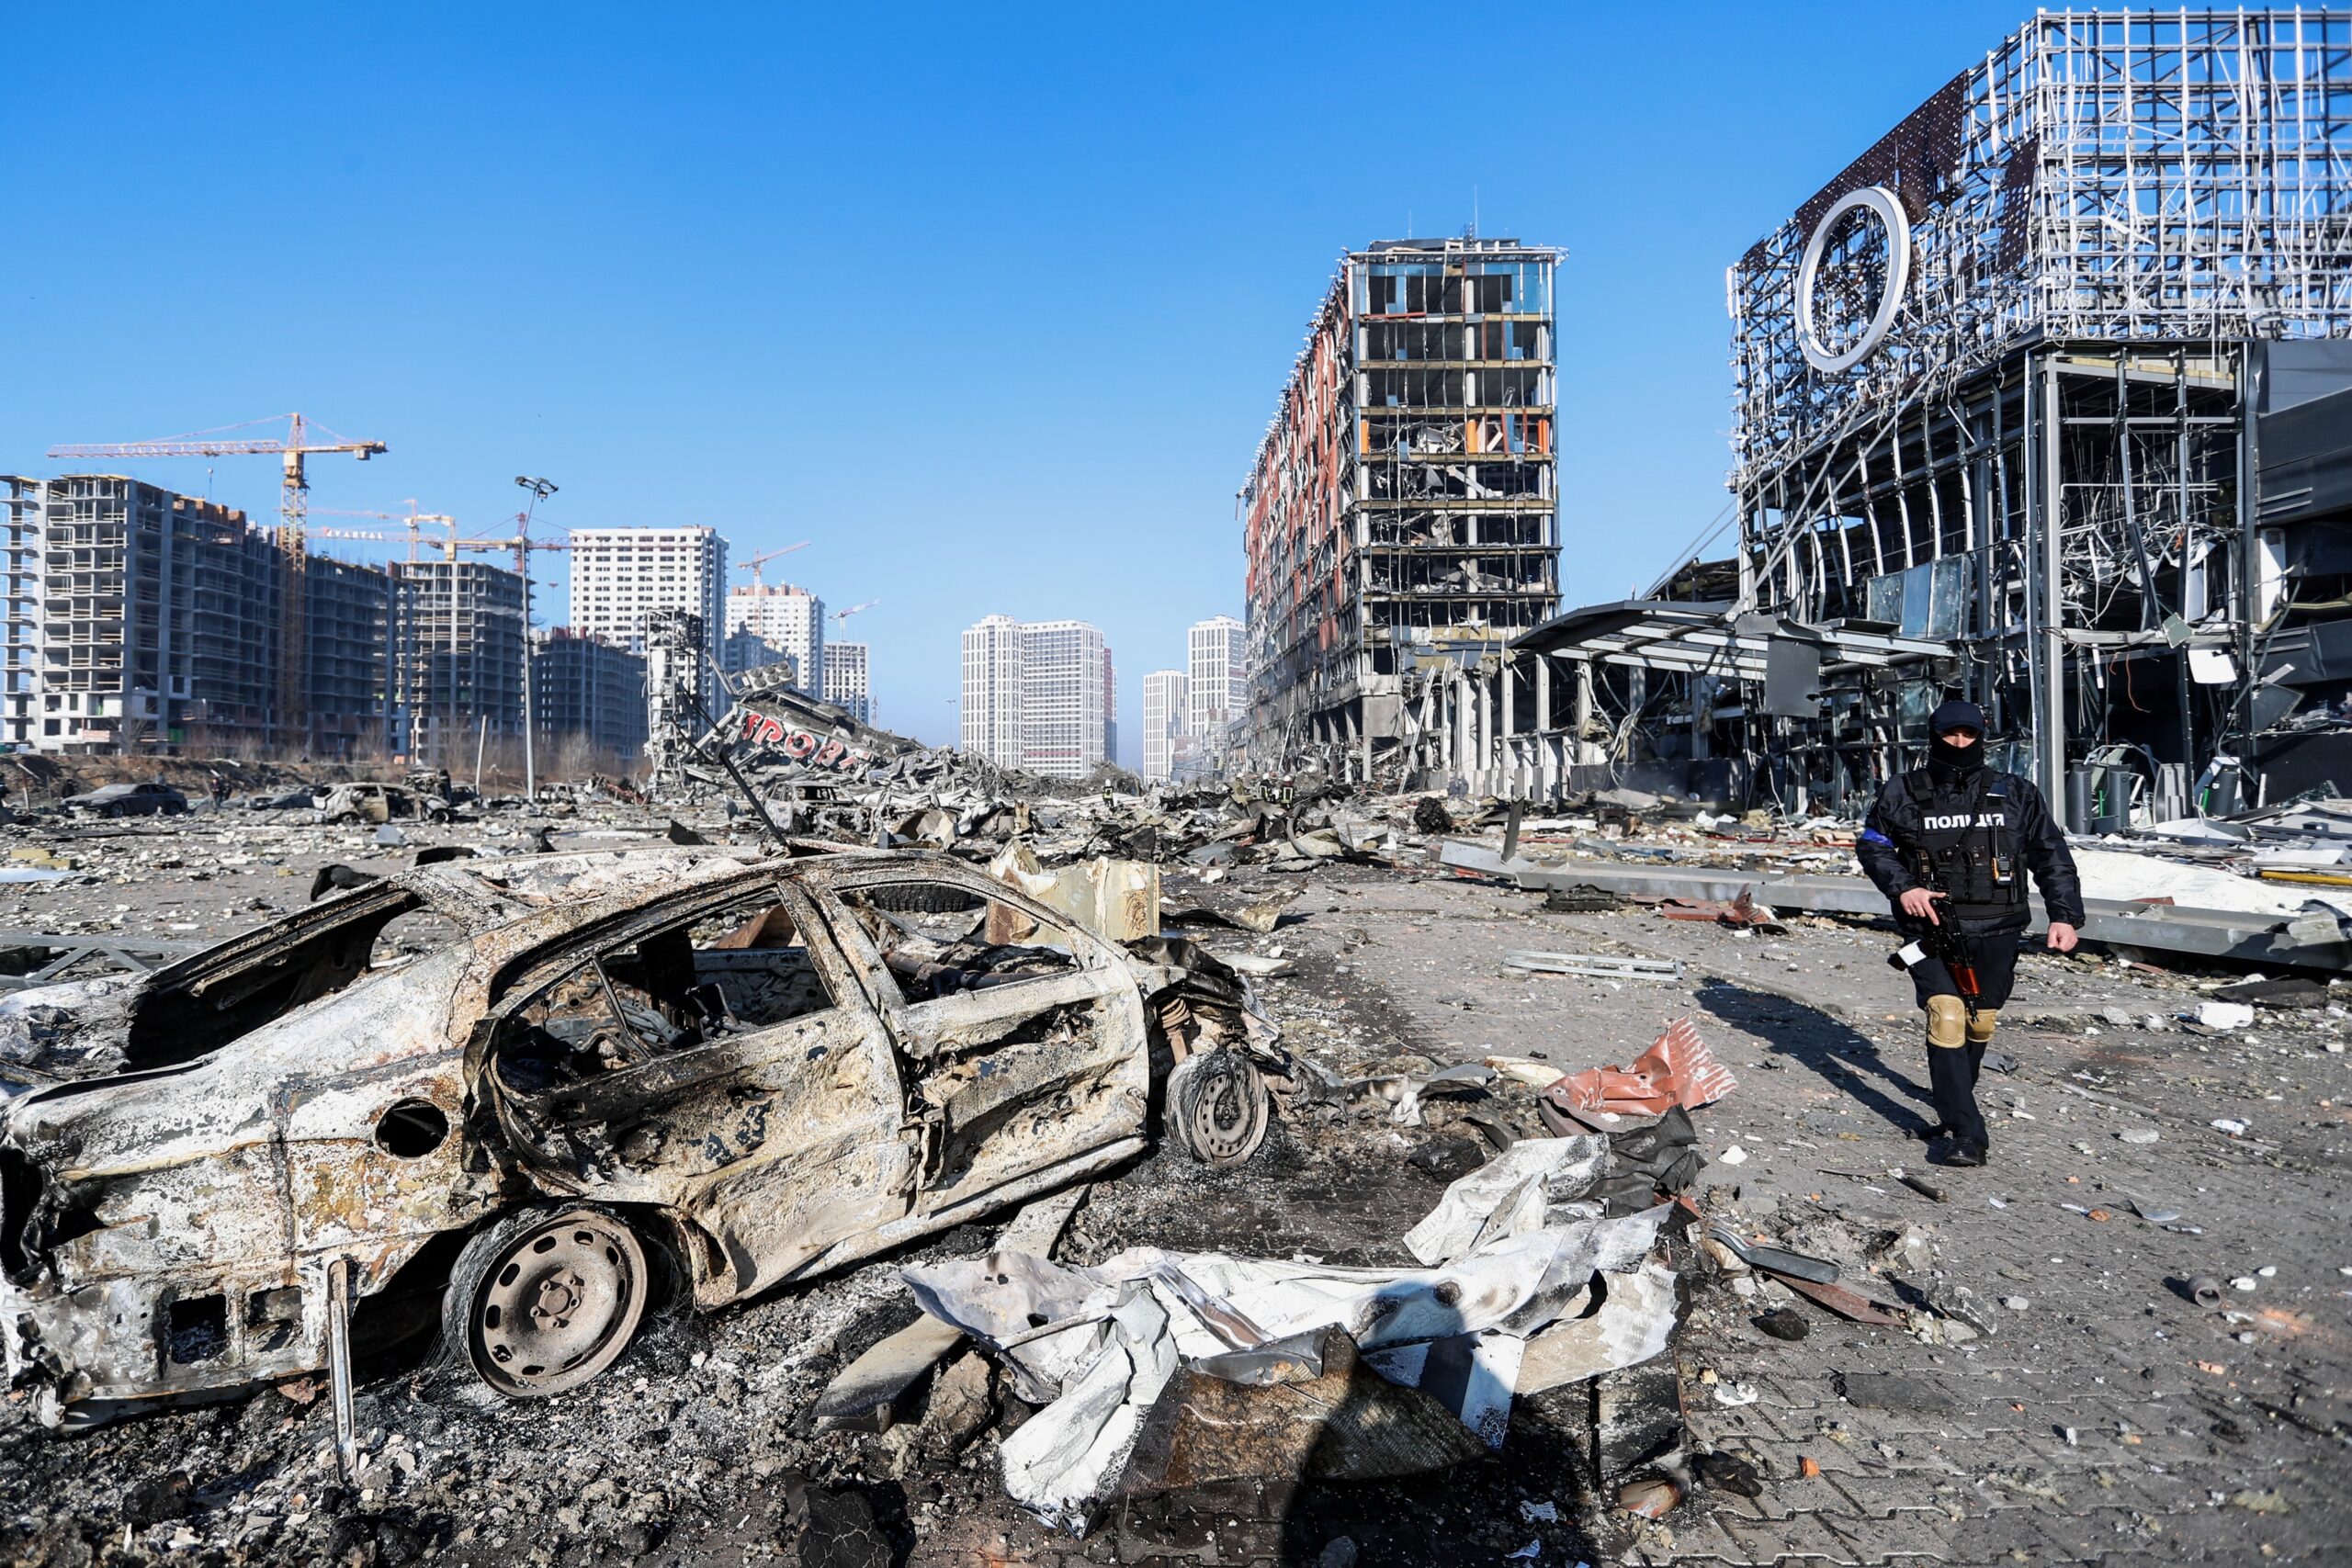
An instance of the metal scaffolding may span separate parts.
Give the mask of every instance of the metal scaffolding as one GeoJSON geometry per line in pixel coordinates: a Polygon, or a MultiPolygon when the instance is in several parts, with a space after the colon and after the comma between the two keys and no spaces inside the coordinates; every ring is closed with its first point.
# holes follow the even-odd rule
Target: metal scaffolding
{"type": "Polygon", "coordinates": [[[1930,407],[2030,339],[2146,343],[2352,335],[2352,10],[2067,13],[2042,14],[1944,86],[1747,252],[1728,272],[1737,407],[1737,474],[1743,488],[1915,407],[1930,407]]]}
{"type": "Polygon", "coordinates": [[[1738,607],[1948,639],[1955,657],[1906,681],[1833,694],[1801,757],[1775,769],[1777,787],[1851,801],[1915,733],[1934,692],[1958,688],[1984,701],[2018,744],[2014,761],[2063,801],[2070,773],[2109,747],[2132,749],[2177,809],[2211,758],[2252,739],[2241,691],[2276,604],[2259,592],[2248,507],[2255,392],[2285,342],[2352,338],[2352,10],[2043,14],[1944,86],[1729,269],[1737,395],[1738,607]]]}

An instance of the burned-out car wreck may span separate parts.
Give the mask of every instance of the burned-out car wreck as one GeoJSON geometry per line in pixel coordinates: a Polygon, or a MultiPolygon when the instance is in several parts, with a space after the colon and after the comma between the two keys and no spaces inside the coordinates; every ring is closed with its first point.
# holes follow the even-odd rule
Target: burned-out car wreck
{"type": "Polygon", "coordinates": [[[1185,1105],[1170,1134],[1204,1158],[1237,1159],[1261,1136],[1283,1058],[1244,984],[1180,942],[1121,949],[959,860],[903,852],[809,852],[781,860],[669,849],[435,864],[351,890],[151,975],[17,992],[0,1002],[0,1323],[9,1376],[51,1425],[82,1425],[322,1369],[339,1332],[364,1348],[440,1333],[447,1355],[505,1396],[548,1394],[593,1378],[621,1355],[650,1303],[713,1307],[866,1257],[1114,1166],[1146,1146],[1163,1095],[1185,1105]]]}

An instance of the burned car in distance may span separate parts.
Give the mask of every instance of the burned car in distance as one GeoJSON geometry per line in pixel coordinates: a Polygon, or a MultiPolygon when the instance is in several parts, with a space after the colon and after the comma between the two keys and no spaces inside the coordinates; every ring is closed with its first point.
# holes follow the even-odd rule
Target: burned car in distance
{"type": "Polygon", "coordinates": [[[62,804],[71,814],[108,818],[145,815],[176,816],[188,811],[187,797],[179,789],[158,781],[110,784],[65,797],[62,804]]]}
{"type": "Polygon", "coordinates": [[[352,889],[152,974],[20,991],[0,1007],[0,1324],[9,1377],[51,1425],[89,1425],[157,1404],[228,1394],[324,1367],[343,1280],[355,1345],[440,1332],[447,1354],[503,1395],[529,1398],[580,1385],[612,1364],[661,1297],[707,1310],[985,1215],[1117,1164],[1147,1147],[1159,1090],[1190,1078],[1175,1141],[1223,1164],[1256,1146],[1284,1059],[1243,983],[1180,942],[1133,954],[957,859],[910,852],[808,852],[763,861],[736,852],[662,848],[447,862],[352,889]]]}

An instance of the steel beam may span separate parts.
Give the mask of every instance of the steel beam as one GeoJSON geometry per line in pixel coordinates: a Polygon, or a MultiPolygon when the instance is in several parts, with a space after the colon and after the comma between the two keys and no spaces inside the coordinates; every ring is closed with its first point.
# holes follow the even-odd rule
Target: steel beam
{"type": "MultiPolygon", "coordinates": [[[[1506,880],[1531,891],[1591,886],[1622,895],[1732,901],[1743,891],[1777,910],[1886,916],[1887,899],[1860,875],[1761,874],[1733,869],[1638,864],[1622,862],[1579,861],[1554,866],[1518,858],[1507,863],[1487,846],[1449,840],[1441,848],[1440,863],[1449,870],[1506,880]]],[[[2335,940],[2299,941],[2290,917],[2088,898],[2083,937],[2109,945],[2193,957],[2340,973],[2352,967],[2352,940],[2338,920],[2335,940]]],[[[2038,897],[2032,901],[2037,922],[2047,918],[2038,897]]]]}

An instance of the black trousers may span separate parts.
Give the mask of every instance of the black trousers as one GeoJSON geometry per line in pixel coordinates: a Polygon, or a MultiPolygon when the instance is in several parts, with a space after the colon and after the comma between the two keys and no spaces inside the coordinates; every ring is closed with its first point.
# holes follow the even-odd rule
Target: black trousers
{"type": "MultiPolygon", "coordinates": [[[[1961,1048],[1927,1046],[1931,1090],[1942,1128],[1964,1143],[1982,1147],[1989,1143],[1989,1133],[1973,1096],[1986,1045],[1973,1041],[1961,1048]]],[[[2013,987],[2021,932],[2010,931],[1963,936],[1962,942],[1977,984],[1976,1006],[1989,1010],[2005,1005],[2013,987]]],[[[1963,995],[1946,961],[1931,955],[1909,969],[1920,1008],[1925,1009],[1930,997],[1963,995]]]]}

